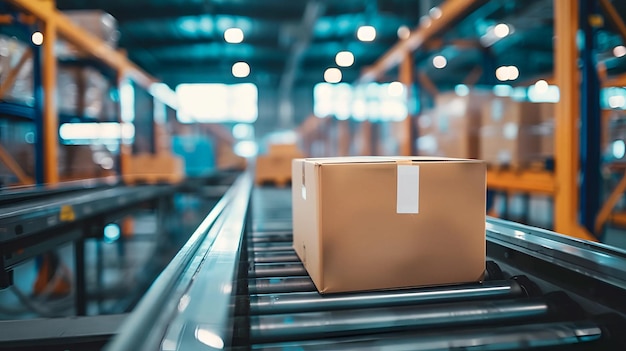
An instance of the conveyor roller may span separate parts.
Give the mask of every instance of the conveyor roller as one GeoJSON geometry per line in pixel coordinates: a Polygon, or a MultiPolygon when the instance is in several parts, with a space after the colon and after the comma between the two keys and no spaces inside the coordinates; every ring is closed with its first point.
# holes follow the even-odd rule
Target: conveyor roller
{"type": "Polygon", "coordinates": [[[453,327],[472,325],[499,324],[530,321],[551,318],[570,318],[577,312],[574,304],[563,294],[546,298],[528,298],[524,299],[466,302],[461,302],[415,306],[358,309],[273,315],[250,316],[250,339],[254,342],[269,342],[289,340],[302,340],[345,335],[356,335],[366,333],[376,333],[414,329],[453,327]]]}
{"type": "Polygon", "coordinates": [[[482,284],[464,285],[449,287],[440,287],[406,290],[399,290],[380,292],[349,294],[334,294],[323,296],[316,292],[308,292],[256,295],[250,296],[250,314],[271,314],[337,310],[380,307],[388,307],[452,301],[464,301],[482,299],[512,298],[522,296],[525,292],[515,280],[509,281],[493,281],[482,284]]]}
{"type": "Polygon", "coordinates": [[[308,351],[321,351],[376,350],[397,351],[470,350],[474,351],[489,350],[525,350],[533,348],[557,347],[561,350],[578,350],[589,350],[594,348],[590,343],[599,341],[608,334],[595,321],[577,321],[575,322],[561,322],[517,325],[515,326],[474,328],[423,333],[392,333],[384,335],[374,335],[355,337],[279,343],[280,344],[261,344],[253,345],[252,350],[277,351],[291,350],[308,351]]]}

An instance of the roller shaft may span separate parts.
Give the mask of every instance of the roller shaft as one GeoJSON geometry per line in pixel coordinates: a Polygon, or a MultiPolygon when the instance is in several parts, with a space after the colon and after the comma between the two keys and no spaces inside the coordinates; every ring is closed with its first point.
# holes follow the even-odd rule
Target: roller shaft
{"type": "Polygon", "coordinates": [[[467,302],[443,304],[432,304],[421,306],[378,308],[290,314],[262,316],[251,316],[250,321],[250,337],[253,342],[260,342],[305,339],[356,334],[364,334],[374,332],[395,331],[414,329],[495,323],[506,321],[521,321],[548,315],[549,307],[545,301],[537,299],[520,299],[516,300],[467,302]]]}
{"type": "Polygon", "coordinates": [[[568,322],[529,324],[501,327],[485,327],[451,331],[423,333],[395,333],[325,340],[300,341],[296,343],[289,343],[254,345],[252,350],[277,351],[296,349],[301,351],[334,350],[340,351],[355,350],[379,350],[383,349],[388,351],[429,350],[471,350],[475,351],[486,350],[525,350],[533,348],[557,346],[567,346],[567,349],[576,344],[586,345],[591,349],[590,343],[597,342],[602,338],[603,332],[594,321],[579,321],[577,322],[568,322]]]}
{"type": "Polygon", "coordinates": [[[250,314],[273,314],[335,310],[344,309],[386,307],[441,302],[482,299],[492,299],[506,297],[512,298],[524,295],[521,288],[515,281],[495,281],[482,284],[462,285],[463,286],[427,288],[381,292],[322,296],[316,292],[308,292],[260,295],[251,295],[250,300],[250,314]]]}

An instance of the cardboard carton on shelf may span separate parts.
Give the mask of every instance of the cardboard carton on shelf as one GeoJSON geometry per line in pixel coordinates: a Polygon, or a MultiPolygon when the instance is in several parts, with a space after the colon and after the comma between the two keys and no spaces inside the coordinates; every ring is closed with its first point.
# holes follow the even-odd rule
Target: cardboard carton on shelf
{"type": "Polygon", "coordinates": [[[126,183],[147,183],[151,184],[162,183],[177,183],[183,180],[185,176],[185,168],[183,159],[176,155],[169,153],[162,153],[152,154],[143,153],[135,155],[130,155],[128,161],[123,164],[123,178],[126,183]]]}
{"type": "MultiPolygon", "coordinates": [[[[70,11],[64,11],[63,15],[67,17],[71,22],[86,32],[102,41],[113,49],[117,48],[120,35],[118,28],[118,21],[110,14],[100,10],[74,10],[70,11]]],[[[61,38],[55,44],[55,52],[57,57],[68,58],[84,57],[86,55],[83,51],[61,38]]]]}
{"type": "Polygon", "coordinates": [[[296,144],[270,144],[268,148],[269,152],[265,155],[258,156],[256,160],[255,181],[256,184],[260,185],[267,182],[279,186],[286,186],[291,180],[291,163],[293,159],[304,157],[304,156],[299,150],[296,144]]]}
{"type": "Polygon", "coordinates": [[[419,137],[426,137],[423,141],[418,140],[418,150],[421,142],[425,152],[419,154],[465,158],[480,158],[480,148],[479,135],[481,119],[481,110],[483,105],[493,97],[490,93],[475,91],[465,96],[459,96],[454,93],[442,93],[436,97],[434,109],[428,111],[427,115],[430,119],[429,127],[426,128],[426,134],[420,132],[419,137]],[[430,150],[434,145],[435,151],[430,150]]]}
{"type": "Polygon", "coordinates": [[[554,127],[553,104],[520,102],[505,98],[497,98],[485,106],[483,110],[481,133],[481,158],[491,165],[506,166],[517,168],[526,168],[537,162],[541,163],[553,158],[554,147],[553,140],[554,127]]]}
{"type": "Polygon", "coordinates": [[[293,245],[319,292],[326,293],[378,290],[474,282],[482,280],[485,267],[485,163],[479,160],[454,159],[427,157],[338,157],[340,158],[296,159],[292,163],[293,245]]]}
{"type": "Polygon", "coordinates": [[[435,110],[428,110],[421,114],[416,120],[418,136],[416,146],[419,155],[426,156],[438,156],[439,148],[438,148],[436,131],[435,120],[435,110]]]}

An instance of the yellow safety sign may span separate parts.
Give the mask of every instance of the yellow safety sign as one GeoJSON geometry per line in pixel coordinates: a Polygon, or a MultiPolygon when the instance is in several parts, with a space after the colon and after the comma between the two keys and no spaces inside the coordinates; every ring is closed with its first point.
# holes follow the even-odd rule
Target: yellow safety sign
{"type": "Polygon", "coordinates": [[[61,208],[60,214],[59,216],[61,221],[67,222],[74,221],[76,216],[72,206],[70,205],[63,205],[61,208]]]}

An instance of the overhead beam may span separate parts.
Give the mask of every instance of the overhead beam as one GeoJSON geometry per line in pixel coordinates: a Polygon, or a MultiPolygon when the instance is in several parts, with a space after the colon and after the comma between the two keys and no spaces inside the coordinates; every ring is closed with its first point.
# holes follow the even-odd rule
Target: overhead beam
{"type": "Polygon", "coordinates": [[[389,70],[397,66],[402,60],[406,52],[412,52],[420,48],[430,39],[444,30],[458,20],[471,9],[486,1],[484,0],[447,0],[439,7],[442,14],[440,18],[432,20],[429,26],[420,26],[412,30],[409,38],[398,42],[373,65],[364,71],[359,80],[362,83],[370,82],[375,80],[389,70]]]}
{"type": "Polygon", "coordinates": [[[291,97],[291,93],[301,62],[313,36],[314,27],[317,20],[325,11],[325,5],[319,1],[313,0],[309,0],[305,8],[300,26],[297,27],[297,41],[292,45],[290,54],[287,59],[284,72],[279,83],[278,99],[279,123],[281,128],[289,128],[293,126],[293,103],[291,97]]]}

